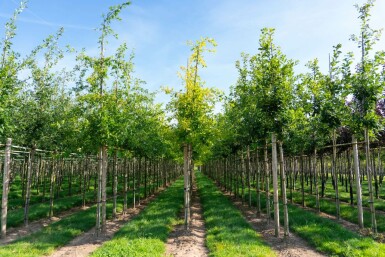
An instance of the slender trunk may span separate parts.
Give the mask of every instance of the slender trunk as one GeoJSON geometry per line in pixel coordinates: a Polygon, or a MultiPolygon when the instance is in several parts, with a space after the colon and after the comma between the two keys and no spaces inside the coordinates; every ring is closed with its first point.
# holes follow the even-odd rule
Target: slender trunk
{"type": "Polygon", "coordinates": [[[268,160],[267,143],[267,139],[265,144],[264,151],[264,164],[265,172],[266,194],[266,210],[267,222],[269,225],[270,221],[270,197],[269,178],[269,171],[268,160]]]}
{"type": "Polygon", "coordinates": [[[114,175],[113,182],[113,219],[116,219],[117,215],[117,209],[116,211],[117,205],[117,194],[118,178],[117,173],[118,173],[117,152],[118,151],[115,151],[114,160],[113,177],[114,175]]]}
{"type": "Polygon", "coordinates": [[[54,198],[54,194],[56,178],[56,172],[58,163],[56,162],[59,162],[55,160],[55,157],[53,158],[52,159],[51,173],[50,180],[50,204],[49,217],[52,218],[53,216],[53,212],[54,198]]]}
{"type": "Polygon", "coordinates": [[[372,176],[372,172],[370,166],[370,147],[369,134],[368,129],[365,129],[365,140],[366,160],[366,169],[368,177],[368,181],[369,199],[369,203],[371,215],[371,220],[372,230],[374,234],[377,234],[377,226],[375,214],[375,210],[373,193],[372,176]]]}
{"type": "Polygon", "coordinates": [[[190,217],[189,202],[189,148],[188,144],[184,144],[184,164],[183,168],[184,174],[184,221],[185,229],[189,229],[190,222],[189,217],[190,217]]]}
{"type": "Polygon", "coordinates": [[[135,210],[136,206],[136,172],[135,174],[136,168],[136,158],[134,158],[132,162],[133,182],[133,207],[135,210]]]}
{"type": "Polygon", "coordinates": [[[333,177],[335,192],[336,213],[336,216],[339,221],[340,217],[340,208],[339,189],[337,171],[336,149],[336,132],[337,131],[333,130],[333,140],[332,138],[333,146],[333,164],[332,169],[333,177]]]}
{"type": "Polygon", "coordinates": [[[282,177],[282,199],[284,211],[284,235],[285,237],[289,236],[289,223],[288,208],[287,204],[286,185],[286,174],[284,164],[284,158],[283,147],[282,142],[279,142],[280,154],[280,165],[282,177]]]}
{"type": "Polygon", "coordinates": [[[362,229],[364,228],[363,217],[362,196],[362,191],[360,179],[361,178],[360,174],[359,163],[359,157],[358,153],[357,140],[353,134],[352,141],[353,145],[353,149],[354,169],[356,180],[356,191],[357,201],[358,219],[358,223],[360,228],[362,229]]]}
{"type": "Polygon", "coordinates": [[[259,217],[261,213],[261,204],[260,181],[260,172],[261,172],[259,164],[259,160],[258,149],[256,151],[256,182],[257,200],[257,216],[259,217]]]}
{"type": "Polygon", "coordinates": [[[320,203],[319,194],[318,181],[319,175],[318,177],[317,160],[317,151],[318,150],[314,149],[314,160],[313,162],[315,183],[316,199],[316,208],[319,213],[320,211],[320,203]]]}
{"type": "Polygon", "coordinates": [[[244,192],[245,184],[245,174],[244,176],[245,170],[245,165],[243,152],[242,151],[241,156],[240,170],[241,178],[241,197],[242,205],[244,204],[244,200],[245,196],[244,192]]]}
{"type": "Polygon", "coordinates": [[[126,214],[127,212],[127,200],[128,182],[128,174],[129,172],[127,163],[127,159],[125,157],[124,162],[124,168],[123,173],[124,171],[124,189],[124,198],[123,209],[123,213],[126,214]]]}
{"type": "Polygon", "coordinates": [[[279,215],[279,197],[278,186],[277,165],[277,151],[276,147],[277,147],[276,141],[276,137],[275,133],[272,133],[271,137],[272,143],[272,166],[273,186],[273,195],[274,213],[274,217],[275,237],[279,237],[280,226],[279,215]]]}
{"type": "Polygon", "coordinates": [[[28,162],[27,175],[26,197],[25,201],[24,216],[24,224],[27,228],[28,224],[28,221],[29,207],[31,191],[31,176],[33,169],[34,158],[35,152],[35,146],[33,146],[29,154],[28,162]]]}
{"type": "Polygon", "coordinates": [[[250,148],[251,147],[247,146],[247,157],[248,167],[247,172],[248,188],[248,204],[250,208],[251,206],[251,179],[252,167],[250,157],[250,148]]]}
{"type": "Polygon", "coordinates": [[[346,151],[347,165],[348,166],[347,169],[349,170],[347,170],[349,178],[349,187],[350,203],[352,207],[354,204],[353,184],[353,172],[351,163],[351,159],[350,150],[348,150],[346,151]]]}
{"type": "Polygon", "coordinates": [[[82,193],[82,207],[84,208],[86,204],[86,198],[87,182],[87,178],[86,174],[88,170],[88,158],[86,157],[83,163],[82,168],[82,174],[81,174],[83,182],[82,193]]]}
{"type": "Polygon", "coordinates": [[[9,182],[10,173],[11,159],[11,151],[12,139],[8,138],[6,142],[6,146],[4,155],[4,159],[3,180],[2,200],[1,221],[1,237],[4,238],[6,237],[7,215],[8,202],[9,182]]]}
{"type": "Polygon", "coordinates": [[[105,233],[106,231],[106,206],[107,194],[106,190],[107,182],[107,169],[108,159],[107,152],[107,148],[108,147],[104,146],[102,148],[103,153],[102,154],[102,179],[101,183],[102,183],[101,187],[102,191],[102,228],[102,233],[105,233]]]}
{"type": "Polygon", "coordinates": [[[98,167],[97,172],[98,170],[97,179],[97,205],[96,212],[97,210],[96,217],[96,226],[97,236],[99,236],[101,231],[101,209],[102,203],[101,205],[102,193],[102,188],[103,160],[103,147],[101,147],[99,148],[98,159],[98,167]]]}
{"type": "Polygon", "coordinates": [[[300,157],[301,173],[301,184],[302,200],[302,206],[305,207],[305,203],[304,190],[304,167],[303,154],[302,152],[300,157]]]}

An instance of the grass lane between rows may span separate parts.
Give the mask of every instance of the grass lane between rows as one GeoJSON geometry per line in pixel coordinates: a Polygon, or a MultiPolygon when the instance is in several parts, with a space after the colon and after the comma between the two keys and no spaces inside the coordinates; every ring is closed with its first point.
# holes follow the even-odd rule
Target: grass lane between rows
{"type": "MultiPolygon", "coordinates": [[[[28,236],[23,237],[7,245],[0,247],[0,257],[35,257],[48,255],[55,251],[55,249],[68,243],[73,239],[83,233],[89,230],[95,226],[96,214],[96,204],[88,209],[79,211],[51,224],[39,231],[28,236]]],[[[112,210],[113,206],[112,202],[107,202],[107,217],[109,220],[112,216],[112,210]]],[[[117,203],[117,212],[121,212],[123,208],[123,200],[119,199],[117,203]]],[[[129,194],[128,201],[131,202],[133,198],[132,194],[129,194]]],[[[143,195],[143,189],[141,192],[141,199],[143,195]]]]}
{"type": "Polygon", "coordinates": [[[198,190],[201,200],[204,218],[206,222],[207,236],[207,246],[211,252],[210,256],[224,257],[227,256],[262,256],[276,256],[276,254],[262,239],[260,235],[256,233],[242,215],[240,211],[222,194],[210,179],[198,172],[196,175],[198,190]]]}
{"type": "MultiPolygon", "coordinates": [[[[308,242],[318,250],[332,256],[361,257],[371,256],[372,257],[385,257],[385,245],[377,242],[370,237],[365,237],[359,234],[345,228],[341,225],[334,221],[320,216],[313,212],[305,210],[302,208],[288,203],[289,219],[289,226],[291,231],[294,232],[308,242]]],[[[262,211],[266,211],[265,206],[266,208],[265,194],[261,193],[261,201],[262,211]]],[[[256,207],[256,194],[254,188],[252,191],[252,205],[256,207]]],[[[283,224],[283,207],[280,203],[280,212],[281,224],[283,224]]]]}
{"type": "Polygon", "coordinates": [[[92,254],[93,257],[115,257],[136,256],[161,257],[165,256],[165,243],[172,228],[178,221],[178,215],[183,205],[183,179],[179,179],[171,186],[159,195],[156,200],[152,202],[137,216],[119,230],[111,240],[105,243],[92,254]]]}

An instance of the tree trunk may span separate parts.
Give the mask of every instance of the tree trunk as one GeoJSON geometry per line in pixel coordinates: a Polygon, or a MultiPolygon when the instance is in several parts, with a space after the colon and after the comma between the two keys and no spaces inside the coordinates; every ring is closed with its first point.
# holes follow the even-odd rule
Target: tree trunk
{"type": "Polygon", "coordinates": [[[189,199],[190,201],[189,194],[189,178],[190,180],[189,171],[189,146],[188,144],[184,144],[184,165],[183,169],[184,173],[184,220],[185,230],[189,229],[190,221],[190,204],[189,199]]]}
{"type": "Polygon", "coordinates": [[[268,158],[267,145],[267,141],[266,139],[264,150],[264,163],[265,173],[266,179],[265,177],[266,189],[266,210],[267,222],[269,225],[270,221],[270,197],[269,178],[269,173],[268,158]]]}
{"type": "Polygon", "coordinates": [[[372,230],[374,234],[377,234],[377,226],[375,214],[375,210],[373,193],[372,176],[372,172],[370,166],[370,147],[369,134],[368,129],[365,129],[365,140],[366,160],[366,169],[368,177],[368,181],[369,199],[369,203],[371,215],[371,220],[372,230]]]}
{"type": "Polygon", "coordinates": [[[127,159],[125,157],[124,162],[124,170],[123,168],[124,175],[124,187],[123,185],[124,195],[123,212],[125,215],[127,212],[127,201],[128,183],[128,174],[129,172],[127,163],[127,159]]]}
{"type": "Polygon", "coordinates": [[[333,164],[332,169],[333,177],[335,192],[336,213],[336,217],[338,221],[340,218],[340,208],[339,189],[337,171],[336,149],[336,132],[334,129],[332,133],[333,151],[333,164]]]}
{"type": "Polygon", "coordinates": [[[315,183],[316,201],[316,208],[319,213],[320,211],[320,199],[319,194],[318,181],[319,175],[318,177],[317,160],[317,151],[318,150],[314,149],[314,159],[313,163],[314,175],[315,183]]]}
{"type": "Polygon", "coordinates": [[[113,219],[116,219],[117,215],[117,209],[116,211],[117,205],[117,194],[118,178],[117,173],[118,173],[117,152],[115,149],[114,159],[113,176],[114,176],[113,181],[113,219]]]}
{"type": "Polygon", "coordinates": [[[102,183],[101,187],[102,191],[102,224],[101,229],[102,227],[102,233],[105,233],[106,231],[106,214],[107,216],[106,210],[106,206],[107,194],[106,190],[107,182],[107,171],[108,163],[107,148],[108,147],[104,146],[102,148],[102,179],[101,183],[102,183]]]}
{"type": "Polygon", "coordinates": [[[261,205],[260,182],[260,170],[259,161],[258,148],[256,151],[256,162],[255,160],[256,166],[256,183],[257,201],[257,216],[259,217],[261,213],[261,205]]]}
{"type": "Polygon", "coordinates": [[[132,162],[132,168],[133,176],[132,174],[133,180],[133,207],[135,210],[136,206],[136,172],[135,174],[136,168],[136,163],[137,161],[135,157],[132,162]]]}
{"type": "Polygon", "coordinates": [[[280,228],[279,213],[279,199],[278,186],[277,165],[277,150],[276,137],[275,133],[272,133],[271,137],[272,143],[272,166],[273,186],[273,195],[274,213],[274,217],[275,237],[279,237],[280,228]]]}
{"type": "Polygon", "coordinates": [[[3,181],[2,196],[2,200],[1,221],[1,237],[4,238],[6,237],[7,215],[8,202],[9,182],[10,173],[11,159],[11,151],[12,139],[8,138],[6,142],[6,146],[4,156],[4,160],[3,181]]]}
{"type": "Polygon", "coordinates": [[[282,199],[284,211],[284,235],[285,237],[289,236],[289,223],[288,208],[287,203],[286,184],[286,175],[284,163],[284,158],[283,147],[282,142],[279,143],[280,153],[280,165],[282,177],[282,199]]]}
{"type": "Polygon", "coordinates": [[[101,231],[101,208],[102,190],[102,186],[103,166],[103,147],[101,147],[99,148],[98,159],[98,169],[97,182],[98,180],[97,187],[97,206],[96,211],[97,209],[96,218],[96,226],[97,236],[99,236],[101,231]]]}
{"type": "Polygon", "coordinates": [[[29,207],[31,191],[31,177],[33,170],[33,166],[35,151],[35,146],[33,146],[30,152],[28,160],[27,177],[26,195],[24,213],[24,224],[27,228],[28,224],[28,221],[29,207]]]}
{"type": "Polygon", "coordinates": [[[53,213],[54,197],[56,177],[56,172],[58,163],[59,162],[55,160],[56,156],[52,158],[51,174],[50,179],[50,204],[49,217],[51,218],[53,217],[53,213]]]}
{"type": "Polygon", "coordinates": [[[363,229],[364,228],[363,217],[362,196],[362,191],[360,179],[361,178],[360,174],[359,163],[359,157],[358,153],[357,140],[353,134],[352,141],[353,145],[353,149],[354,169],[356,180],[356,192],[357,200],[358,220],[358,224],[361,229],[363,229]]]}

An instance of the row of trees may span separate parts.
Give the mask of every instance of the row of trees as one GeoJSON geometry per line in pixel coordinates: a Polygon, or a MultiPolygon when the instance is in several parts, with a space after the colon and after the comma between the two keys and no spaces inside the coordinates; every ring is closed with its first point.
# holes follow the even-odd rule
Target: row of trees
{"type": "MultiPolygon", "coordinates": [[[[217,116],[216,131],[217,135],[212,152],[212,159],[225,157],[244,149],[247,144],[253,148],[262,147],[271,149],[271,176],[273,180],[274,217],[277,236],[279,231],[278,178],[278,167],[277,142],[281,161],[285,151],[287,155],[317,155],[317,151],[329,144],[331,145],[333,167],[332,172],[336,196],[337,214],[339,219],[339,196],[336,167],[337,142],[348,142],[357,143],[357,139],[364,139],[366,148],[366,169],[368,180],[372,217],[372,228],[376,231],[372,184],[372,172],[370,168],[370,140],[382,140],[384,120],[383,104],[385,85],[385,51],[373,51],[376,42],[380,39],[380,31],[370,27],[370,11],[374,5],[374,1],[370,0],[361,6],[357,6],[361,26],[358,34],[350,37],[362,53],[355,64],[352,51],[342,55],[342,46],[339,44],[334,47],[330,60],[329,74],[322,74],[316,58],[306,64],[310,72],[298,75],[293,71],[297,62],[288,58],[274,42],[274,29],[268,28],[262,29],[257,53],[254,55],[242,54],[242,59],[236,63],[239,74],[239,78],[225,104],[225,112],[217,116]]],[[[358,196],[361,213],[359,219],[362,220],[362,206],[360,192],[358,196]]],[[[285,186],[282,186],[284,206],[286,202],[285,186]]],[[[358,159],[355,166],[356,177],[359,177],[358,159]]],[[[285,233],[287,230],[287,221],[285,216],[285,233]]],[[[358,179],[357,192],[361,186],[358,179]]]]}
{"type": "Polygon", "coordinates": [[[0,45],[2,49],[0,71],[0,138],[3,143],[7,137],[13,138],[13,143],[30,147],[34,145],[42,149],[91,154],[95,153],[95,149],[102,145],[130,150],[136,155],[152,157],[176,157],[178,149],[175,145],[171,129],[167,123],[164,111],[159,104],[154,104],[154,94],[143,88],[144,82],[134,76],[134,54],[130,52],[126,44],[122,44],[116,49],[109,49],[113,54],[106,56],[107,41],[117,36],[110,27],[111,22],[119,19],[118,15],[129,3],[111,7],[109,12],[104,16],[98,30],[100,34],[98,42],[100,52],[98,57],[89,56],[85,50],[77,52],[69,47],[62,47],[61,38],[64,32],[63,28],[48,37],[27,56],[22,56],[13,49],[12,41],[17,32],[16,20],[26,6],[26,2],[22,2],[20,8],[16,10],[14,16],[6,25],[6,34],[0,45]],[[61,68],[65,56],[77,56],[74,67],[61,68]]]}
{"type": "MultiPolygon", "coordinates": [[[[34,149],[43,149],[54,153],[59,152],[65,156],[72,153],[82,156],[96,156],[97,164],[95,183],[97,208],[96,214],[98,231],[105,227],[108,171],[113,169],[117,181],[115,163],[107,161],[110,155],[115,160],[119,159],[119,151],[132,158],[156,160],[177,159],[181,154],[173,126],[168,123],[164,110],[160,104],[154,103],[154,94],[142,87],[146,82],[134,77],[134,55],[123,42],[117,49],[108,49],[111,54],[107,55],[108,42],[119,38],[110,25],[115,21],[120,20],[119,14],[131,3],[127,2],[110,7],[108,13],[102,16],[102,20],[97,30],[99,34],[98,40],[99,54],[91,57],[85,49],[78,51],[68,46],[62,47],[61,38],[64,32],[62,28],[45,39],[26,56],[19,54],[13,47],[13,40],[17,33],[16,19],[27,6],[27,1],[23,1],[5,27],[5,36],[0,43],[1,52],[0,79],[0,141],[5,142],[7,137],[13,139],[12,145],[21,145],[31,150],[28,167],[32,167],[34,149]],[[74,67],[61,68],[65,57],[76,56],[74,67]]],[[[4,190],[3,197],[7,198],[9,170],[5,171],[8,166],[4,165],[4,190]]],[[[32,168],[28,168],[27,188],[31,185],[32,168]]],[[[27,189],[25,207],[28,211],[29,198],[27,189]]],[[[48,169],[54,174],[52,164],[48,169]]],[[[114,197],[116,198],[116,187],[114,187],[114,197]]]]}

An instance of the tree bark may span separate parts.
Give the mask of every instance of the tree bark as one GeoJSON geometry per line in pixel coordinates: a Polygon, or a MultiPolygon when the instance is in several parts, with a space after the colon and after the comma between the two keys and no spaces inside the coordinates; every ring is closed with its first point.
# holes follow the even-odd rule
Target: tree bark
{"type": "Polygon", "coordinates": [[[360,178],[361,178],[360,174],[359,161],[358,149],[357,144],[357,140],[353,134],[352,141],[353,145],[353,149],[354,170],[356,179],[356,192],[357,200],[358,220],[358,224],[361,229],[363,229],[364,228],[363,217],[362,196],[362,190],[360,178]]]}
{"type": "Polygon", "coordinates": [[[339,189],[337,171],[336,149],[336,132],[334,129],[332,133],[333,151],[333,163],[332,167],[333,179],[335,191],[335,195],[336,211],[336,217],[339,221],[340,219],[340,208],[339,189]]]}
{"type": "Polygon", "coordinates": [[[190,180],[189,171],[189,146],[188,144],[184,144],[184,165],[183,169],[184,173],[184,220],[185,230],[189,229],[190,221],[190,206],[189,199],[190,201],[189,194],[189,178],[190,180]]]}
{"type": "Polygon", "coordinates": [[[3,182],[2,195],[2,200],[1,221],[1,237],[4,238],[6,237],[7,215],[9,186],[10,169],[11,163],[11,152],[12,138],[7,138],[4,156],[3,182]]]}
{"type": "Polygon", "coordinates": [[[276,134],[272,133],[271,137],[272,145],[272,166],[273,186],[273,195],[274,213],[274,217],[275,237],[279,237],[280,226],[279,215],[279,200],[278,185],[277,164],[277,153],[276,134]]]}
{"type": "Polygon", "coordinates": [[[102,150],[102,182],[101,180],[102,186],[101,184],[102,192],[102,224],[101,229],[102,227],[102,233],[105,233],[106,231],[106,215],[107,217],[106,208],[107,194],[106,190],[107,182],[107,170],[108,164],[107,147],[103,145],[102,150]]]}
{"type": "Polygon", "coordinates": [[[117,205],[117,194],[118,178],[117,173],[118,173],[117,152],[118,151],[115,151],[114,158],[113,177],[114,175],[113,182],[113,219],[116,219],[117,215],[117,209],[116,211],[117,205]]]}
{"type": "Polygon", "coordinates": [[[369,203],[371,215],[371,220],[372,230],[374,234],[377,234],[377,226],[375,212],[374,200],[373,193],[372,176],[372,172],[370,166],[370,148],[369,133],[368,129],[365,129],[365,140],[366,160],[366,169],[368,177],[368,181],[369,199],[369,203]]]}
{"type": "Polygon", "coordinates": [[[35,146],[33,146],[30,152],[28,160],[27,177],[27,182],[26,195],[24,213],[24,224],[27,228],[28,224],[28,220],[29,208],[31,189],[31,174],[32,176],[34,158],[35,152],[35,146]]]}
{"type": "Polygon", "coordinates": [[[285,237],[289,236],[289,223],[288,208],[287,203],[286,184],[286,175],[284,163],[284,158],[283,147],[282,142],[279,143],[280,153],[280,163],[282,178],[282,199],[284,211],[284,235],[285,237]]]}
{"type": "Polygon", "coordinates": [[[267,141],[266,139],[264,150],[264,163],[265,173],[266,179],[265,177],[266,189],[266,210],[267,222],[269,225],[270,221],[270,192],[269,177],[269,173],[268,158],[267,145],[267,141]]]}

